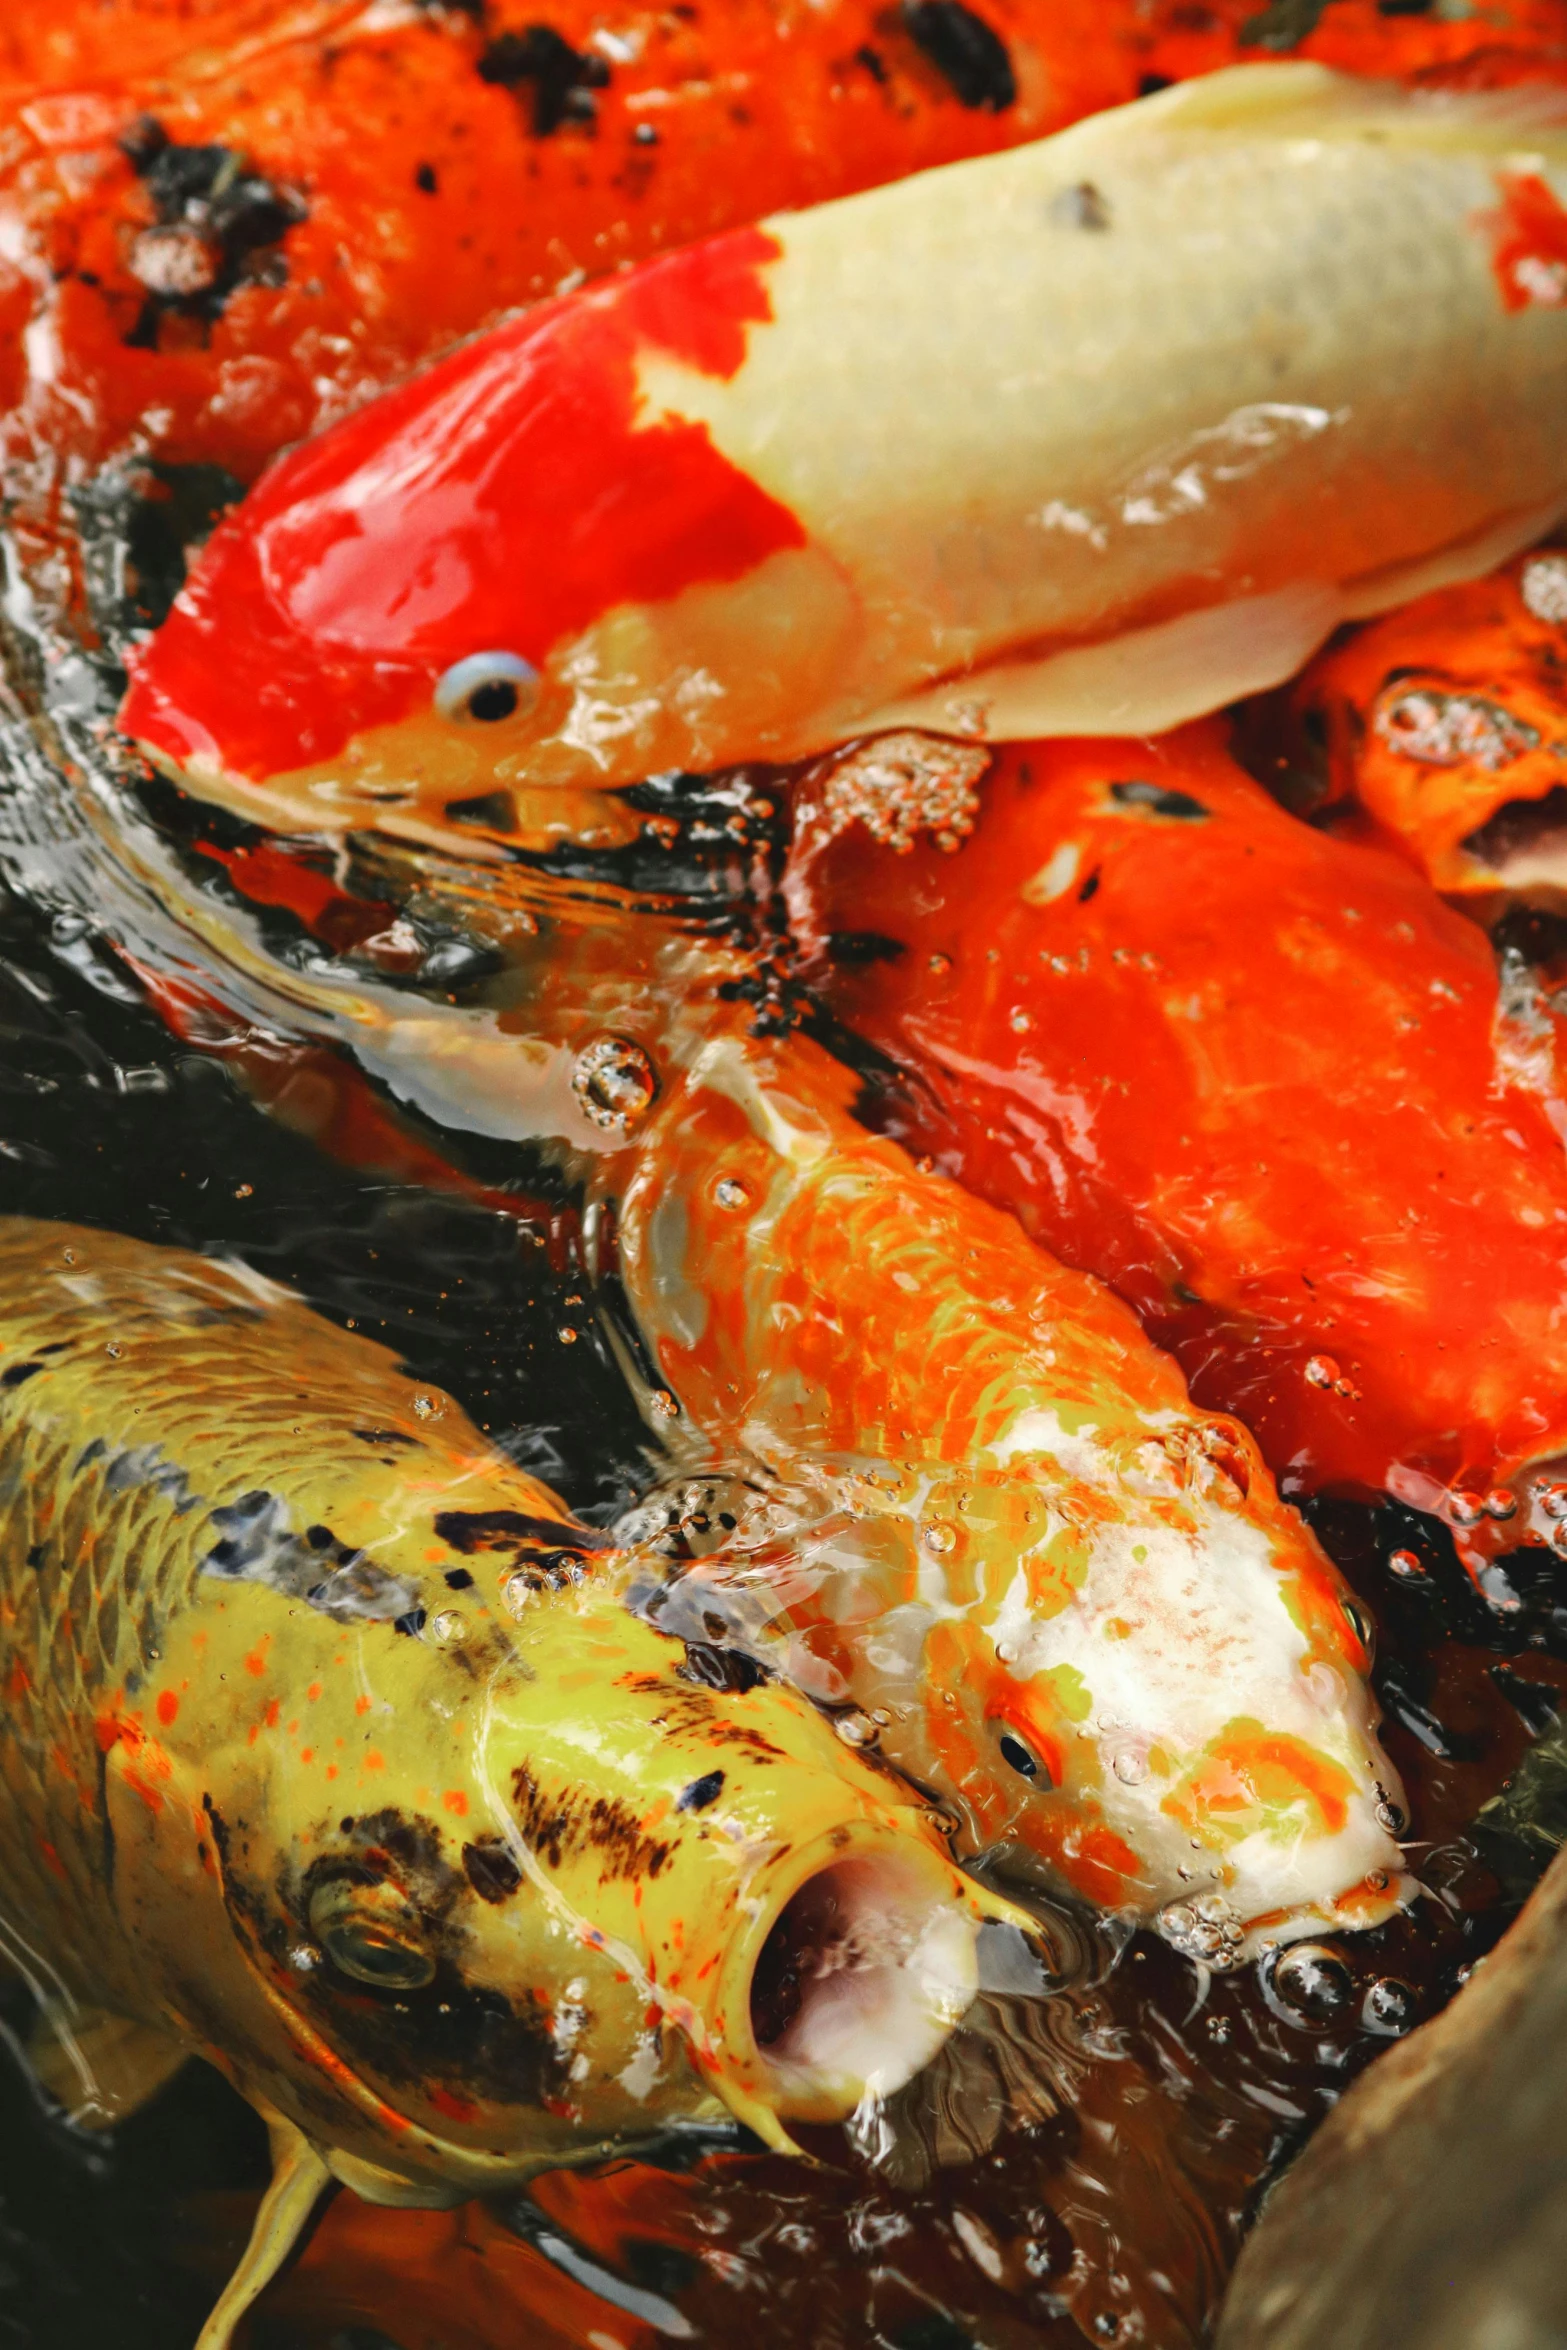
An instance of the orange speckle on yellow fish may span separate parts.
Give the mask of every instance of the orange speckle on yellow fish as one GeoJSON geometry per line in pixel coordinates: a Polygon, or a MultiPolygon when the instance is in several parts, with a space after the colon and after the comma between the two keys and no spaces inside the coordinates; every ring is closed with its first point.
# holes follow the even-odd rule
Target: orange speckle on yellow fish
{"type": "Polygon", "coordinates": [[[442,1799],[445,1808],[457,1817],[466,1817],[469,1806],[466,1793],[459,1789],[450,1789],[445,1792],[442,1799]]]}
{"type": "Polygon", "coordinates": [[[175,1692],[166,1689],[160,1693],[157,1702],[157,1714],[159,1722],[165,1727],[173,1726],[179,1711],[179,1699],[175,1692]]]}
{"type": "Polygon", "coordinates": [[[281,1703],[276,1697],[267,1702],[262,1719],[268,1729],[275,1729],[279,1724],[281,1713],[281,1703]]]}
{"type": "Polygon", "coordinates": [[[312,1703],[318,1702],[323,1694],[323,1685],[317,1681],[310,1684],[307,1690],[307,1700],[312,1703]]]}
{"type": "Polygon", "coordinates": [[[377,1749],[369,1749],[363,1759],[362,1768],[365,1773],[382,1771],[386,1767],[384,1755],[377,1749]]]}
{"type": "Polygon", "coordinates": [[[325,1775],[328,1781],[333,1781],[339,1776],[338,1766],[335,1764],[328,1764],[325,1775]]]}
{"type": "Polygon", "coordinates": [[[355,1702],[355,1713],[362,1716],[371,1711],[372,1701],[369,1696],[363,1694],[355,1702]]]}
{"type": "Polygon", "coordinates": [[[264,1674],[266,1668],[267,1654],[271,1641],[271,1634],[264,1634],[253,1649],[244,1658],[245,1669],[253,1676],[259,1678],[264,1674]]]}
{"type": "Polygon", "coordinates": [[[308,1765],[314,1760],[314,1748],[307,1747],[301,1750],[300,1760],[302,1764],[308,1765]]]}

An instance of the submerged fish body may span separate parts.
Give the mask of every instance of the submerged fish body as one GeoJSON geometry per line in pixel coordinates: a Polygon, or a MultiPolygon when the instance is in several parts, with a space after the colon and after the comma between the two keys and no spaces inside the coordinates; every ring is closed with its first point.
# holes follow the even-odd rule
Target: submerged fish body
{"type": "Polygon", "coordinates": [[[1032,1247],[1015,1224],[857,1127],[842,1107],[843,1073],[807,1044],[712,1039],[668,1093],[625,1173],[615,1176],[619,1271],[673,1409],[693,1428],[669,1507],[635,1519],[643,1539],[698,1559],[643,1589],[651,1620],[688,1631],[716,1624],[825,1699],[854,1705],[858,1732],[960,1814],[968,1848],[1021,1848],[1088,1900],[1147,1919],[1193,1956],[1225,1966],[1321,1926],[1375,1923],[1401,1898],[1402,1790],[1377,1741],[1368,1685],[1370,1622],[1274,1484],[1244,1428],[1191,1405],[1179,1374],[1108,1291],[1032,1247]],[[743,1454],[767,1466],[751,1505],[712,1556],[721,1504],[703,1499],[703,1464],[743,1454]]]}
{"type": "Polygon", "coordinates": [[[1237,767],[1214,724],[1151,743],[1034,744],[999,753],[983,785],[984,817],[955,857],[921,844],[894,858],[858,822],[841,823],[843,770],[806,794],[788,893],[811,979],[864,1040],[922,1076],[900,1096],[893,1129],[981,1196],[1015,1212],[1040,1243],[1111,1284],[1184,1365],[1203,1401],[1243,1417],[1288,1490],[1385,1492],[1444,1517],[1473,1570],[1526,1537],[1553,1539],[1567,1445],[1563,1265],[1567,1188],[1553,1022],[1528,984],[1498,974],[1484,934],[1437,898],[1403,859],[1301,825],[1237,767]],[[835,964],[830,941],[850,923],[883,941],[879,960],[835,964]]]}
{"type": "Polygon", "coordinates": [[[0,1221],[0,1442],[7,1737],[0,1752],[0,1900],[8,1955],[31,1972],[59,2024],[105,2009],[214,2059],[288,2139],[304,2187],[333,2175],[383,2202],[448,2201],[624,2145],[677,2118],[739,2116],[784,2148],[787,2117],[831,2119],[920,2068],[968,2003],[981,1916],[1013,1914],[961,1878],[917,1799],[845,1749],[806,1699],[779,1685],[717,1690],[684,1673],[685,1650],[626,1611],[595,1537],[488,1447],[454,1403],[247,1271],[67,1226],[0,1221]]]}
{"type": "Polygon", "coordinates": [[[365,824],[425,838],[510,832],[535,788],[615,786],[664,769],[801,755],[898,717],[970,737],[1154,730],[1287,675],[1338,620],[1495,562],[1567,501],[1567,315],[1551,288],[1567,144],[1545,98],[1412,97],[1296,63],[1240,67],[1095,117],[1047,140],[730,234],[543,308],[491,333],[279,462],[211,543],[167,623],[136,661],[123,727],[192,788],[296,829],[365,824]]]}

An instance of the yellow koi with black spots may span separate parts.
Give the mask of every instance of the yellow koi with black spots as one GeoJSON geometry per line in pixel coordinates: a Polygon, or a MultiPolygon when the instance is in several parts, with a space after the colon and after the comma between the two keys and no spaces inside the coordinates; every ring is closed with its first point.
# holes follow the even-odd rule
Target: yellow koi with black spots
{"type": "Polygon", "coordinates": [[[0,1939],[35,1984],[85,2087],[91,2051],[141,2035],[216,2062],[272,2124],[279,2168],[247,2257],[201,2339],[218,2350],[332,2177],[384,2203],[445,2203],[624,2146],[677,2119],[738,2117],[785,2149],[788,2118],[832,2119],[910,2077],[938,2047],[973,1993],[980,1919],[1013,1914],[958,1875],[928,1814],[892,1776],[848,1751],[804,1696],[766,1681],[714,1688],[693,1671],[684,1645],[629,1613],[601,1539],[488,1445],[454,1402],[244,1268],[66,1226],[0,1221],[0,1664],[8,1704],[0,1761],[0,1939]]]}

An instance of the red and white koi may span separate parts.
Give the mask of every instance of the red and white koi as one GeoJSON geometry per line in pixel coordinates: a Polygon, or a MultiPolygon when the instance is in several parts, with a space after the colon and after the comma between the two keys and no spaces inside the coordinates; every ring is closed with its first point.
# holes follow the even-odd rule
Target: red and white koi
{"type": "Polygon", "coordinates": [[[1434,97],[1283,63],[1239,67],[1096,116],[1048,139],[732,233],[543,306],[486,335],[277,463],[212,542],[166,624],[139,657],[121,723],[157,761],[201,793],[296,830],[378,826],[422,839],[514,832],[520,792],[628,784],[655,770],[797,756],[896,720],[978,738],[1156,730],[1288,676],[1338,621],[1493,565],[1567,505],[1567,308],[1560,275],[1567,151],[1559,91],[1434,97]]]}

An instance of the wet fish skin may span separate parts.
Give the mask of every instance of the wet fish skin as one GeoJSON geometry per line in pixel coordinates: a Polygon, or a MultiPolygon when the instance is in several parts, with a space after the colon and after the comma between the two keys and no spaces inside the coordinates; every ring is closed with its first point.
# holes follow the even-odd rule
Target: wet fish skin
{"type": "Polygon", "coordinates": [[[865,1043],[918,1072],[891,1121],[899,1138],[1119,1292],[1214,1405],[1242,1416],[1288,1490],[1384,1492],[1443,1517],[1474,1574],[1525,1539],[1553,1540],[1567,1439],[1561,1236],[1567,1227],[1561,1088],[1554,1020],[1521,957],[1499,971],[1484,933],[1439,899],[1404,857],[1297,822],[1238,765],[1216,720],[1152,742],[1019,745],[994,755],[977,828],[954,857],[921,843],[900,858],[831,811],[831,778],[803,794],[787,895],[808,981],[865,1043]],[[878,962],[835,963],[829,941],[852,922],[887,939],[878,962]]]}
{"type": "MultiPolygon", "coordinates": [[[[708,1030],[637,1139],[628,1166],[604,1168],[596,1188],[614,1197],[619,1276],[657,1368],[651,1418],[675,1452],[674,1512],[683,1482],[751,1467],[762,1498],[752,1518],[674,1579],[655,1566],[642,1598],[654,1621],[690,1631],[711,1615],[822,1697],[853,1704],[889,1759],[956,1810],[966,1850],[1005,1844],[1036,1857],[1082,1897],[1155,1923],[1192,1956],[1225,1966],[1313,1929],[1374,1923],[1402,1898],[1402,1788],[1375,1735],[1367,1618],[1294,1511],[1283,1504],[1247,1430],[1191,1403],[1179,1373],[1108,1290],[1036,1249],[1012,1222],[855,1123],[847,1073],[799,1036],[769,1042],[708,1030]]],[[[657,1549],[662,1524],[642,1511],[627,1525],[657,1549]]],[[[697,1505],[698,1528],[728,1504],[697,1505]]]]}
{"type": "Polygon", "coordinates": [[[1520,900],[1560,911],[1567,898],[1567,867],[1558,794],[1567,783],[1567,549],[1555,544],[1532,551],[1484,579],[1435,591],[1326,650],[1294,685],[1289,700],[1295,721],[1327,746],[1326,773],[1310,775],[1320,801],[1353,801],[1398,842],[1436,888],[1482,920],[1493,921],[1520,900]]]}
{"type": "Polygon", "coordinates": [[[893,1870],[889,1913],[920,1913],[952,1962],[955,2012],[979,1916],[1013,1914],[965,1886],[916,1800],[846,1751],[808,1702],[779,1686],[710,1690],[682,1676],[684,1649],[627,1613],[600,1545],[543,1487],[493,1454],[456,1404],[247,1270],[74,1227],[0,1219],[0,1660],[9,1711],[0,1758],[0,1920],[67,2015],[79,2004],[129,2015],[207,2056],[360,2191],[383,2200],[447,2200],[629,2142],[673,2117],[736,2114],[785,2147],[780,2110],[824,2114],[861,2093],[831,2071],[757,2048],[748,2001],[757,1950],[792,1893],[824,1866],[893,1870]]]}
{"type": "Polygon", "coordinates": [[[1035,145],[941,170],[697,246],[500,328],[278,463],[214,540],[166,625],[136,660],[122,726],[193,789],[278,825],[338,830],[368,821],[415,838],[505,838],[540,792],[630,783],[653,771],[802,755],[879,724],[918,722],[970,737],[1153,731],[1287,676],[1340,619],[1495,563],[1567,501],[1559,418],[1567,391],[1567,315],[1550,297],[1550,255],[1520,279],[1508,204],[1560,207],[1567,153],[1558,94],[1425,98],[1282,62],[1238,67],[1104,113],[1035,145]],[[459,662],[498,652],[538,673],[494,724],[436,707],[435,687],[459,662]]]}

